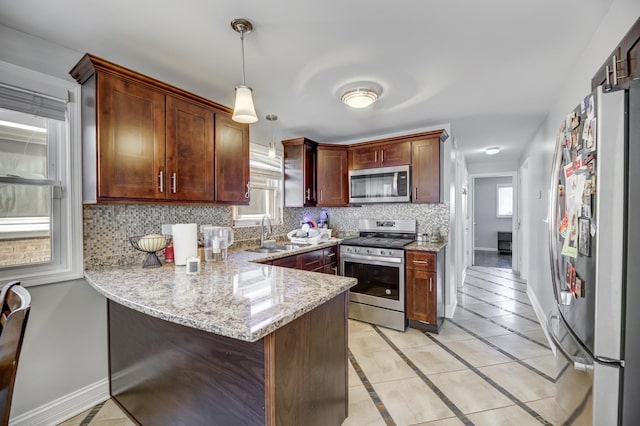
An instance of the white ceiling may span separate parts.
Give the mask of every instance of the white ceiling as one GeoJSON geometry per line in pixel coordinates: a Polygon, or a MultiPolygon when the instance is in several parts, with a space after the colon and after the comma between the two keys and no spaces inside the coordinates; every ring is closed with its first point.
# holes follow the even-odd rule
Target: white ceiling
{"type": "Polygon", "coordinates": [[[115,1],[83,0],[0,0],[0,23],[80,52],[88,52],[170,83],[232,107],[235,85],[241,82],[240,37],[230,28],[231,19],[243,16],[253,22],[254,31],[245,36],[246,81],[253,88],[256,108],[261,121],[252,126],[252,139],[260,141],[271,138],[271,128],[264,115],[271,113],[280,116],[274,128],[278,140],[303,136],[322,142],[350,141],[450,124],[452,133],[470,163],[488,161],[482,150],[490,145],[504,148],[494,161],[517,160],[549,110],[572,65],[581,54],[610,5],[611,0],[483,0],[404,0],[396,2],[377,0],[335,0],[313,1],[290,0],[253,1],[195,0],[170,1],[144,0],[115,1]],[[358,81],[373,81],[383,88],[379,101],[367,110],[351,110],[339,102],[340,87],[358,81]]]}

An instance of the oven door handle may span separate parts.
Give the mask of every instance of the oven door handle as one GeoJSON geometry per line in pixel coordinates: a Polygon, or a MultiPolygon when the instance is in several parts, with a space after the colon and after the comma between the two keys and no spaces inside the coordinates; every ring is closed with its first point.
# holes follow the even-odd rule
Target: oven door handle
{"type": "Polygon", "coordinates": [[[341,253],[341,257],[343,261],[354,260],[362,260],[367,261],[378,262],[381,264],[387,263],[389,264],[393,263],[394,264],[403,264],[405,259],[394,257],[390,258],[375,256],[371,256],[355,254],[345,254],[341,253]]]}

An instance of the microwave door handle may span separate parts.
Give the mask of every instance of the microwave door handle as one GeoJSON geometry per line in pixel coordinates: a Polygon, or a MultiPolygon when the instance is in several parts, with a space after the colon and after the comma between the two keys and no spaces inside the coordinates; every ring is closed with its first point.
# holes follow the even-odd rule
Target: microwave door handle
{"type": "Polygon", "coordinates": [[[394,196],[398,196],[398,178],[399,172],[395,172],[393,176],[393,194],[394,196]]]}

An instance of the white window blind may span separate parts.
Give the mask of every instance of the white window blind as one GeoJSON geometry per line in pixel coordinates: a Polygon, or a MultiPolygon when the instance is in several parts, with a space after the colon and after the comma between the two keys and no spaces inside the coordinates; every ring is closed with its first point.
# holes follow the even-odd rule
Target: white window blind
{"type": "Polygon", "coordinates": [[[513,207],[513,189],[511,184],[497,184],[497,218],[506,217],[512,217],[513,207]]]}
{"type": "Polygon", "coordinates": [[[268,155],[268,148],[252,143],[250,147],[250,206],[240,206],[234,207],[234,226],[258,226],[263,216],[267,215],[271,220],[272,224],[282,223],[282,187],[283,181],[282,158],[279,154],[273,157],[268,155]]]}
{"type": "Polygon", "coordinates": [[[21,88],[0,83],[0,107],[9,110],[17,111],[36,116],[53,119],[61,121],[65,121],[67,109],[67,101],[21,88]]]}

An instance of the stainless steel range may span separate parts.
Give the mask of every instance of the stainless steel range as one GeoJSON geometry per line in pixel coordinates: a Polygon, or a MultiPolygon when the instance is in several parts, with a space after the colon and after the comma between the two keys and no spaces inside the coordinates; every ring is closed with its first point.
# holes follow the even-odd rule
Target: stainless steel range
{"type": "Polygon", "coordinates": [[[359,219],[359,237],[343,240],[340,247],[340,257],[342,275],[357,278],[359,283],[350,289],[349,317],[355,319],[403,331],[405,327],[405,261],[404,246],[415,240],[416,220],[385,220],[359,219]]]}

